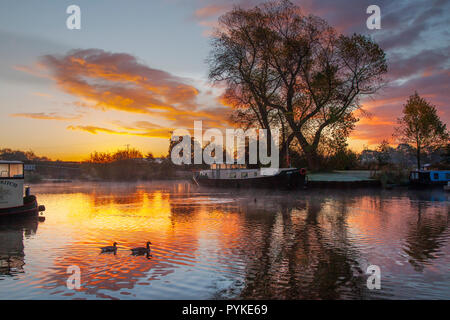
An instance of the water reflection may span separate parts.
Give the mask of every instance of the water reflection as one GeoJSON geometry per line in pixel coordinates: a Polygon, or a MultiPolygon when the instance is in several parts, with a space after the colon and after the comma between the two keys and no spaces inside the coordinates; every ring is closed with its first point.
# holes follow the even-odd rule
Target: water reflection
{"type": "Polygon", "coordinates": [[[28,238],[36,233],[38,225],[37,218],[22,218],[14,220],[3,218],[0,221],[0,276],[13,276],[19,273],[23,272],[23,268],[25,264],[24,244],[23,243],[24,237],[28,238]]]}
{"type": "Polygon", "coordinates": [[[47,185],[34,186],[40,201],[46,205],[46,222],[38,226],[2,224],[0,230],[0,252],[3,267],[5,258],[18,281],[14,283],[5,272],[0,273],[0,298],[58,298],[81,299],[97,298],[114,299],[140,298],[149,299],[209,299],[213,298],[314,299],[429,298],[449,298],[450,278],[448,273],[449,257],[449,198],[444,192],[376,191],[304,191],[291,193],[230,191],[199,189],[189,184],[168,182],[147,184],[74,184],[53,186],[47,185]],[[380,265],[382,272],[382,290],[376,292],[366,289],[366,267],[371,264],[380,265]],[[66,289],[67,268],[72,265],[80,266],[82,287],[77,291],[66,289]],[[132,256],[129,248],[143,246],[148,241],[153,242],[151,256],[132,256]],[[100,254],[100,247],[118,242],[117,255],[100,254]]]}
{"type": "Polygon", "coordinates": [[[448,229],[449,221],[449,215],[441,214],[427,214],[428,208],[423,202],[416,203],[417,213],[417,221],[411,221],[408,226],[408,230],[405,242],[404,250],[408,255],[410,257],[409,262],[417,272],[422,272],[427,264],[431,264],[431,261],[438,258],[441,254],[441,249],[449,239],[445,236],[448,229]]]}

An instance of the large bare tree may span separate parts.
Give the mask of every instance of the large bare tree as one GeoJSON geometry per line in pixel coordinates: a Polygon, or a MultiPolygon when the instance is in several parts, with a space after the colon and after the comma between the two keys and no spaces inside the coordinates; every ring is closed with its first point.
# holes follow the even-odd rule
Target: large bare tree
{"type": "Polygon", "coordinates": [[[303,14],[300,8],[287,1],[266,3],[248,10],[237,7],[220,17],[218,27],[213,36],[211,53],[208,60],[210,69],[209,76],[213,82],[225,82],[227,86],[226,97],[239,107],[244,122],[253,119],[263,128],[270,129],[273,121],[282,119],[283,124],[287,125],[285,140],[296,138],[308,161],[310,168],[315,169],[319,166],[318,155],[319,144],[325,135],[348,134],[357,120],[353,113],[360,108],[359,101],[362,96],[375,93],[381,87],[383,74],[388,71],[384,51],[369,38],[361,35],[346,36],[339,34],[323,20],[315,16],[303,14]]]}

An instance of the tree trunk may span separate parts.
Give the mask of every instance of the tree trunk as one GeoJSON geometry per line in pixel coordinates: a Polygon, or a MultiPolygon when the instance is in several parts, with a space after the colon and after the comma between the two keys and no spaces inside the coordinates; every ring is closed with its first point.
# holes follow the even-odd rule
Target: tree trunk
{"type": "Polygon", "coordinates": [[[280,150],[280,156],[279,154],[280,160],[280,167],[283,168],[287,168],[289,164],[287,163],[289,162],[287,157],[287,153],[288,153],[286,142],[285,144],[284,142],[280,150]]]}
{"type": "Polygon", "coordinates": [[[308,163],[308,170],[313,171],[319,170],[320,168],[320,164],[319,157],[316,150],[311,150],[309,151],[305,151],[305,156],[308,163]]]}
{"type": "Polygon", "coordinates": [[[290,166],[289,151],[290,145],[295,135],[291,134],[286,139],[283,137],[282,145],[280,151],[280,157],[281,161],[280,162],[280,166],[283,168],[289,168],[290,166]]]}
{"type": "Polygon", "coordinates": [[[309,144],[304,136],[299,132],[298,131],[295,135],[303,151],[307,161],[308,165],[308,170],[316,171],[316,170],[320,169],[320,164],[319,157],[317,153],[317,146],[309,144]]]}
{"type": "Polygon", "coordinates": [[[421,149],[420,146],[417,146],[417,162],[418,170],[422,169],[421,168],[421,161],[420,157],[421,153],[421,149]]]}

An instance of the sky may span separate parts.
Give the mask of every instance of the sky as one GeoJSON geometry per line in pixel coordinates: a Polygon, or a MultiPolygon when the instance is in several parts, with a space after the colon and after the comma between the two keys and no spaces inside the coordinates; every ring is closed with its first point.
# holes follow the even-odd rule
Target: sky
{"type": "MultiPolygon", "coordinates": [[[[219,16],[235,6],[252,7],[263,1],[188,0],[76,0],[64,1],[0,0],[0,148],[31,150],[40,155],[55,159],[79,161],[87,158],[92,151],[112,151],[129,146],[158,156],[167,154],[170,131],[179,128],[192,128],[195,120],[202,120],[205,126],[221,128],[231,127],[226,120],[231,108],[220,103],[221,88],[208,83],[206,59],[210,49],[210,36],[219,16]],[[77,4],[81,10],[81,30],[69,30],[66,25],[68,5],[77,4]]],[[[443,122],[450,126],[450,1],[390,0],[294,0],[305,12],[317,15],[344,34],[360,33],[371,36],[386,52],[389,70],[386,76],[386,86],[373,96],[362,101],[363,107],[370,115],[361,118],[349,140],[350,147],[356,151],[375,146],[385,139],[394,142],[392,138],[393,129],[407,99],[415,90],[436,106],[443,122]],[[368,5],[377,4],[381,10],[381,30],[369,30],[366,25],[368,5]]]]}

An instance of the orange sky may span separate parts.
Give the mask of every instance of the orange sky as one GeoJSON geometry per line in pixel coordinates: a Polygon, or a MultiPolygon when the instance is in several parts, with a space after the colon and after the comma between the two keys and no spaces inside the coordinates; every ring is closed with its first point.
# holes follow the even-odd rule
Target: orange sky
{"type": "MultiPolygon", "coordinates": [[[[81,31],[69,31],[57,17],[60,10],[49,1],[44,0],[40,7],[29,1],[17,2],[0,12],[0,147],[34,151],[39,155],[61,160],[84,160],[94,151],[114,151],[127,145],[158,156],[167,154],[170,131],[176,128],[192,128],[194,120],[202,120],[204,127],[226,128],[232,125],[226,121],[231,110],[220,101],[221,89],[208,83],[205,59],[210,49],[209,36],[220,15],[236,5],[247,7],[253,6],[261,1],[229,0],[182,2],[178,0],[168,1],[137,2],[133,7],[114,0],[108,16],[104,16],[105,8],[101,3],[80,0],[80,6],[86,17],[81,31]],[[42,18],[30,23],[30,11],[42,18]],[[110,21],[122,21],[116,25],[110,21]]],[[[381,30],[367,30],[365,23],[366,16],[364,4],[355,0],[341,1],[320,0],[299,2],[304,10],[323,17],[338,30],[346,34],[357,32],[371,36],[386,51],[389,67],[385,87],[372,97],[361,102],[363,106],[372,116],[361,118],[349,140],[350,147],[356,151],[375,146],[385,139],[393,143],[392,135],[395,124],[408,97],[416,91],[437,106],[440,117],[445,123],[450,124],[450,61],[448,44],[440,40],[448,37],[448,30],[444,13],[447,9],[419,3],[412,7],[405,1],[398,1],[393,5],[381,5],[383,16],[381,30]]]]}

